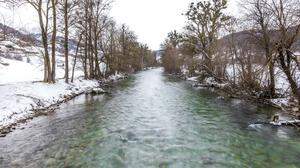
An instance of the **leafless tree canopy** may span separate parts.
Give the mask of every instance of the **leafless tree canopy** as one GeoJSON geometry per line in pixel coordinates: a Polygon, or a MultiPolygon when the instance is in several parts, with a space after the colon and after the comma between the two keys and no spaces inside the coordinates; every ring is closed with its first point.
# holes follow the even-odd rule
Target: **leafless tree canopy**
{"type": "Polygon", "coordinates": [[[131,72],[143,69],[144,67],[156,64],[155,55],[147,46],[138,42],[135,34],[126,25],[118,26],[109,15],[109,11],[111,7],[111,0],[9,0],[0,2],[4,4],[16,6],[21,8],[26,4],[32,7],[38,15],[41,39],[40,38],[43,49],[44,67],[44,81],[50,83],[54,83],[56,78],[56,64],[58,45],[63,46],[65,73],[65,82],[73,81],[74,77],[74,71],[76,67],[81,65],[84,75],[86,79],[100,79],[116,72],[131,72]],[[70,56],[70,42],[76,45],[76,54],[70,56]],[[101,63],[106,65],[105,72],[101,71],[101,63]],[[72,56],[74,61],[70,63],[69,58],[72,56]],[[63,35],[62,41],[57,35],[63,35]],[[70,67],[72,67],[71,76],[69,71],[70,67]]]}
{"type": "Polygon", "coordinates": [[[231,86],[231,91],[235,93],[245,94],[257,97],[275,98],[281,96],[278,92],[276,84],[277,74],[282,72],[286,78],[290,85],[290,91],[291,95],[300,101],[299,77],[296,72],[300,70],[299,61],[294,53],[299,49],[300,33],[300,0],[248,0],[242,1],[240,8],[243,13],[243,17],[238,19],[231,16],[226,16],[227,1],[223,0],[206,0],[195,3],[191,3],[186,15],[188,21],[186,28],[182,33],[172,32],[162,46],[163,50],[163,65],[168,73],[182,73],[182,70],[190,76],[199,76],[203,80],[211,78],[219,82],[229,83],[231,86]],[[220,34],[226,34],[221,37],[220,34]]]}

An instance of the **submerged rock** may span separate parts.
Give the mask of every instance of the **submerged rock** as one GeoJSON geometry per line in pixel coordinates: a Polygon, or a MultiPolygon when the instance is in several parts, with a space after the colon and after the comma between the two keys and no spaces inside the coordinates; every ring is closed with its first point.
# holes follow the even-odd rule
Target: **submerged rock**
{"type": "Polygon", "coordinates": [[[251,129],[255,130],[259,130],[262,129],[263,125],[264,124],[250,124],[248,127],[251,129]]]}
{"type": "Polygon", "coordinates": [[[18,167],[22,166],[23,160],[19,159],[12,161],[11,164],[13,167],[18,167]]]}
{"type": "Polygon", "coordinates": [[[55,159],[61,160],[59,159],[64,159],[66,155],[66,151],[64,149],[60,149],[55,155],[55,159]]]}
{"type": "Polygon", "coordinates": [[[120,135],[120,140],[124,143],[128,142],[128,139],[120,135]]]}
{"type": "Polygon", "coordinates": [[[272,122],[278,122],[279,120],[279,115],[274,115],[272,118],[272,122]]]}
{"type": "Polygon", "coordinates": [[[138,139],[134,133],[130,132],[128,132],[126,136],[127,138],[126,139],[130,141],[137,141],[138,139]]]}
{"type": "Polygon", "coordinates": [[[57,161],[53,158],[51,158],[47,160],[45,164],[47,165],[45,166],[53,166],[56,162],[57,161]]]}
{"type": "Polygon", "coordinates": [[[11,130],[13,129],[8,128],[5,128],[1,130],[0,128],[0,137],[6,137],[7,134],[13,131],[11,130]]]}

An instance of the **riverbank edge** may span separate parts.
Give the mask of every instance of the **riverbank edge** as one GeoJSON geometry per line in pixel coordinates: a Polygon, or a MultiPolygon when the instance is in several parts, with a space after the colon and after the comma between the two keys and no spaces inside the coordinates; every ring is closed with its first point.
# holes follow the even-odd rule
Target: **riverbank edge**
{"type": "MultiPolygon", "coordinates": [[[[237,94],[232,92],[232,87],[229,94],[228,87],[223,87],[227,84],[221,83],[202,83],[197,80],[190,80],[188,80],[193,78],[195,79],[195,77],[188,78],[188,77],[182,74],[166,74],[171,76],[188,82],[192,87],[197,88],[205,88],[211,90],[213,89],[213,92],[217,94],[221,99],[225,99],[225,97],[231,99],[240,99],[251,103],[255,103],[263,105],[266,105],[277,109],[281,111],[278,115],[284,115],[285,120],[283,121],[299,121],[299,114],[295,113],[295,110],[292,109],[296,107],[299,110],[298,108],[289,102],[283,103],[279,101],[278,103],[275,103],[274,99],[259,98],[248,95],[243,95],[237,94]]],[[[270,120],[270,124],[278,126],[277,124],[271,121],[270,120]]],[[[289,98],[285,98],[285,102],[287,99],[289,98]]],[[[295,105],[298,102],[294,102],[295,105]]]]}
{"type": "Polygon", "coordinates": [[[2,127],[0,127],[0,138],[4,137],[15,130],[20,124],[24,124],[35,118],[42,116],[46,116],[50,114],[55,112],[55,110],[59,109],[59,106],[69,101],[74,99],[79,96],[86,94],[104,94],[108,93],[102,88],[112,86],[114,83],[119,82],[128,78],[130,76],[127,74],[122,74],[124,75],[116,76],[110,79],[98,80],[97,81],[93,80],[93,81],[98,83],[97,86],[92,87],[88,87],[85,89],[77,93],[75,92],[70,93],[72,94],[66,94],[62,95],[62,99],[60,100],[55,101],[57,102],[46,106],[37,106],[27,111],[31,111],[31,113],[28,113],[24,118],[16,120],[15,122],[5,125],[2,127]]]}

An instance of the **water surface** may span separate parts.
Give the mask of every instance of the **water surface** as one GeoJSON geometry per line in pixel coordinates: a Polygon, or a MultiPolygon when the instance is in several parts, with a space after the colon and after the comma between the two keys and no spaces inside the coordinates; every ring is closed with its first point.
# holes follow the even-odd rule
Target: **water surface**
{"type": "Polygon", "coordinates": [[[85,95],[62,105],[60,110],[48,116],[36,118],[25,125],[21,125],[18,129],[4,138],[0,138],[0,167],[23,167],[27,168],[44,167],[90,167],[117,168],[127,167],[131,168],[158,167],[176,167],[180,168],[187,167],[293,167],[300,167],[300,134],[297,130],[286,127],[279,128],[261,125],[250,125],[258,121],[266,121],[276,110],[271,108],[248,104],[239,100],[221,100],[214,94],[206,90],[196,90],[184,82],[164,76],[161,69],[155,69],[136,74],[129,79],[112,88],[111,94],[98,96],[85,95]]]}

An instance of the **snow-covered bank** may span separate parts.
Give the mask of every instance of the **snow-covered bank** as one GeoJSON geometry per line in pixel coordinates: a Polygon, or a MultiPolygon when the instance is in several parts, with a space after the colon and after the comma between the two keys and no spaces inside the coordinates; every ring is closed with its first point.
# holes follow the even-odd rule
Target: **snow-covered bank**
{"type": "Polygon", "coordinates": [[[23,82],[12,84],[1,85],[0,88],[1,95],[0,96],[0,133],[4,129],[12,126],[21,121],[23,121],[39,115],[40,111],[43,111],[48,108],[54,105],[57,105],[77,96],[86,93],[105,93],[105,91],[100,87],[100,83],[107,82],[112,82],[120,80],[125,78],[125,74],[115,74],[117,75],[110,76],[107,80],[103,81],[89,80],[85,80],[81,78],[77,78],[73,83],[68,84],[61,80],[54,84],[50,84],[39,82],[23,82]]]}
{"type": "MultiPolygon", "coordinates": [[[[64,81],[64,58],[61,53],[57,52],[56,65],[56,79],[60,79],[54,84],[50,84],[39,82],[43,79],[44,69],[43,60],[40,52],[41,48],[32,46],[25,47],[21,47],[16,43],[5,41],[0,43],[0,97],[0,137],[3,129],[11,127],[17,123],[31,118],[38,115],[42,111],[56,105],[66,101],[76,96],[87,92],[89,93],[94,88],[98,88],[95,93],[104,93],[105,91],[97,87],[104,83],[124,79],[125,75],[118,73],[109,77],[105,80],[101,81],[92,80],[85,80],[80,76],[84,75],[81,64],[77,63],[74,74],[75,79],[74,83],[66,84],[64,81]]],[[[106,71],[106,66],[101,63],[101,70],[106,71]]],[[[74,57],[70,56],[69,61],[74,62],[74,57]]],[[[4,132],[9,130],[5,129],[4,132]]]]}
{"type": "Polygon", "coordinates": [[[64,101],[70,98],[75,96],[89,91],[94,88],[99,86],[98,81],[92,81],[77,79],[74,83],[70,84],[66,84],[62,79],[55,84],[49,84],[37,82],[36,83],[30,82],[25,82],[13,84],[4,85],[0,86],[0,93],[1,91],[0,100],[1,101],[0,108],[0,130],[11,125],[23,120],[30,118],[36,115],[35,111],[39,109],[43,109],[64,101]]]}
{"type": "Polygon", "coordinates": [[[249,95],[241,90],[237,90],[237,89],[230,85],[230,83],[222,83],[218,82],[212,78],[207,78],[203,80],[200,80],[202,76],[194,76],[190,77],[186,75],[183,75],[183,79],[187,80],[193,87],[200,88],[213,88],[219,91],[217,93],[222,95],[221,97],[225,96],[239,98],[261,103],[273,106],[280,109],[285,113],[289,114],[291,119],[295,118],[299,118],[299,109],[297,100],[286,91],[290,89],[289,82],[285,79],[283,74],[281,74],[278,81],[276,79],[277,93],[283,96],[279,98],[270,99],[262,97],[261,98],[262,93],[258,92],[252,95],[249,95]]]}
{"type": "MultiPolygon", "coordinates": [[[[40,82],[43,78],[43,61],[39,53],[39,47],[21,47],[14,43],[10,42],[0,42],[0,77],[1,75],[0,82],[0,130],[10,126],[20,121],[25,120],[34,116],[36,110],[50,107],[50,106],[64,101],[69,98],[85,92],[99,85],[97,81],[87,81],[80,78],[83,74],[79,67],[76,68],[75,75],[76,80],[71,84],[64,83],[64,80],[58,80],[56,84],[48,84],[40,82]]],[[[57,57],[57,78],[63,78],[64,74],[63,57],[57,57]]]]}

